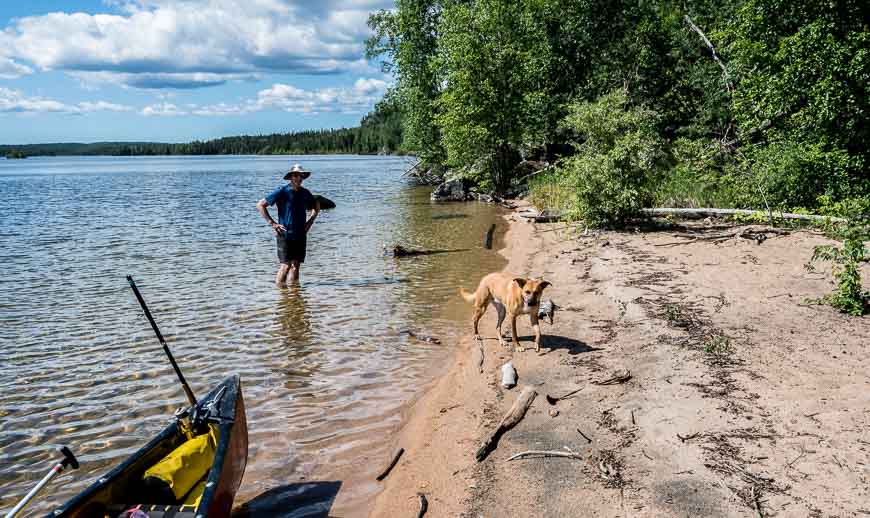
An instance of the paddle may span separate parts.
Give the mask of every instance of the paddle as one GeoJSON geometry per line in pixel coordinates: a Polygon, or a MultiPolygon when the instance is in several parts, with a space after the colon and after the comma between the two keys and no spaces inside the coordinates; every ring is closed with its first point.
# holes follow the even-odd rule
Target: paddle
{"type": "Polygon", "coordinates": [[[197,401],[191,389],[187,383],[160,331],[148,308],[131,275],[127,275],[126,278],[137,299],[152,327],[156,335],[171,363],[173,368],[181,383],[188,400],[192,407],[196,407],[197,401]]]}
{"type": "Polygon", "coordinates": [[[13,518],[19,514],[23,509],[52,478],[65,469],[68,465],[75,469],[79,467],[78,461],[69,449],[64,446],[58,450],[64,455],[63,459],[53,466],[49,473],[45,475],[41,481],[10,511],[5,516],[5,518],[13,518]]]}

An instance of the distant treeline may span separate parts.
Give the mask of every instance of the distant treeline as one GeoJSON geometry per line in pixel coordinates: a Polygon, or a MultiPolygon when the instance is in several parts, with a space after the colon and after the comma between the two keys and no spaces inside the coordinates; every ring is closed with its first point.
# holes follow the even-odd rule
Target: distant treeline
{"type": "Polygon", "coordinates": [[[383,102],[361,120],[360,126],[351,128],[316,130],[280,134],[235,136],[206,141],[197,141],[186,143],[125,142],[73,143],[59,143],[20,145],[0,145],[0,154],[11,157],[38,156],[87,155],[135,156],[142,155],[224,155],[247,154],[368,154],[401,152],[402,130],[400,114],[391,104],[383,102]]]}

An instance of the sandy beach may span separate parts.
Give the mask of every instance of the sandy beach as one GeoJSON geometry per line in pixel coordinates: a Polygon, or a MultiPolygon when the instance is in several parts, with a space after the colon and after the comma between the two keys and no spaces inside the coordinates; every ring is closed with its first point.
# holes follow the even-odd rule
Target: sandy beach
{"type": "MultiPolygon", "coordinates": [[[[829,265],[820,264],[814,272],[804,268],[814,246],[831,241],[809,230],[769,236],[762,242],[737,237],[713,242],[675,237],[672,231],[579,232],[562,224],[533,224],[512,213],[506,243],[507,273],[545,278],[553,284],[544,294],[560,306],[553,325],[542,323],[542,351],[513,352],[500,346],[494,333],[495,311],[489,310],[480,325],[485,353],[482,374],[474,361],[475,342],[470,330],[457,345],[453,366],[415,404],[393,446],[406,451],[384,482],[371,517],[414,516],[420,508],[419,492],[428,498],[427,517],[570,516],[787,516],[870,516],[870,372],[868,319],[843,316],[827,306],[805,303],[830,291],[833,283],[829,265]],[[532,387],[538,394],[522,421],[502,437],[494,451],[480,463],[473,455],[525,387],[532,387]],[[520,375],[518,386],[507,391],[500,386],[500,368],[510,359],[520,375]],[[510,456],[529,450],[576,452],[576,457],[530,457],[507,461],[510,456]],[[550,405],[545,395],[558,396],[580,388],[576,396],[550,405]]],[[[691,228],[701,236],[724,231],[714,221],[694,223],[691,228]]],[[[532,334],[526,316],[517,321],[521,342],[531,346],[532,334]]],[[[472,290],[480,279],[468,279],[464,287],[472,290]]]]}

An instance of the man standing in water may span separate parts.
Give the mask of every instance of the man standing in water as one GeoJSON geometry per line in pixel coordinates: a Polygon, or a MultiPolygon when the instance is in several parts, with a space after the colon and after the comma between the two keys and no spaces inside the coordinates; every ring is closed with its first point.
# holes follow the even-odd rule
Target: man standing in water
{"type": "Polygon", "coordinates": [[[257,203],[257,210],[270,225],[276,234],[278,259],[280,264],[275,280],[277,287],[285,287],[288,275],[291,282],[299,280],[300,265],[305,261],[307,233],[320,211],[319,204],[310,191],[302,187],[302,181],[312,174],[296,163],[284,177],[290,183],[279,188],[257,203]],[[267,206],[277,205],[278,217],[277,223],[270,215],[267,206]],[[310,218],[306,220],[308,211],[314,211],[310,218]]]}

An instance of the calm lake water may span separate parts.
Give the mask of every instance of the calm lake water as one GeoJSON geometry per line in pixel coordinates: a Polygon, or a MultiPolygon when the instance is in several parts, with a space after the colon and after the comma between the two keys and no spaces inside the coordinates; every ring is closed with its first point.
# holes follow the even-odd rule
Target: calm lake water
{"type": "Polygon", "coordinates": [[[375,476],[392,454],[390,441],[408,407],[434,377],[444,372],[458,337],[468,328],[469,309],[456,293],[459,284],[472,289],[481,275],[504,265],[496,251],[481,249],[488,226],[501,222],[499,209],[480,203],[432,204],[426,188],[409,185],[400,175],[410,164],[409,158],[342,156],[268,157],[66,157],[0,161],[0,514],[4,514],[50,468],[57,446],[69,445],[83,466],[56,478],[29,513],[39,515],[82,489],[165,427],[185,399],[173,372],[123,276],[132,273],[195,393],[202,394],[231,373],[241,373],[251,435],[247,471],[236,501],[256,516],[301,516],[329,507],[333,516],[365,516],[379,488],[375,476]],[[304,186],[335,201],[338,208],[321,213],[310,235],[300,286],[280,291],[273,285],[277,262],[272,232],[256,212],[255,202],[282,183],[282,172],[297,161],[315,172],[304,186]],[[398,260],[384,255],[382,246],[398,243],[411,248],[446,250],[438,254],[398,260]],[[439,337],[441,345],[415,338],[406,331],[439,337]]]}

